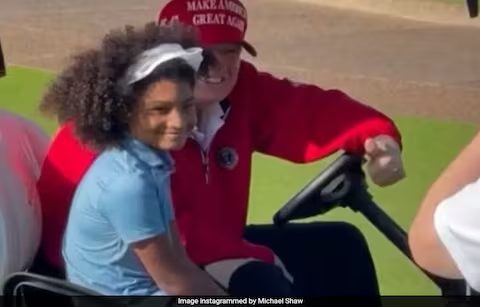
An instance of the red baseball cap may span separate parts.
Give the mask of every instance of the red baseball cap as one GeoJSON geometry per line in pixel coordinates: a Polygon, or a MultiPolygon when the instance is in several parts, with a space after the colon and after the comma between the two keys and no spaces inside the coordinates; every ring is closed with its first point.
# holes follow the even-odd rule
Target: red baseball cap
{"type": "Polygon", "coordinates": [[[243,4],[238,0],[170,0],[161,10],[158,17],[158,23],[163,24],[175,20],[188,25],[198,28],[200,42],[204,45],[232,43],[237,44],[241,44],[248,53],[253,56],[257,55],[255,48],[245,40],[245,35],[247,28],[247,11],[243,4]]]}

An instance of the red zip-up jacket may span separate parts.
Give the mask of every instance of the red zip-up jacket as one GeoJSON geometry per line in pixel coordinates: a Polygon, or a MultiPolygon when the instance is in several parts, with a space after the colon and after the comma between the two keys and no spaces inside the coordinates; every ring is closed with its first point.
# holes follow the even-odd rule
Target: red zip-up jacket
{"type": "MultiPolygon", "coordinates": [[[[228,100],[230,107],[224,124],[217,132],[207,152],[194,140],[190,139],[182,150],[172,153],[176,163],[176,170],[172,177],[172,196],[180,235],[189,255],[196,264],[203,265],[224,259],[251,257],[269,262],[273,262],[273,253],[266,247],[252,244],[242,239],[246,223],[250,185],[252,154],[257,152],[274,156],[298,163],[311,162],[325,157],[341,149],[358,154],[364,154],[364,140],[382,134],[391,135],[401,146],[401,137],[393,122],[383,114],[354,100],[338,90],[324,90],[316,86],[293,83],[286,79],[278,79],[267,73],[257,71],[254,66],[246,62],[242,62],[238,81],[228,100]]],[[[61,243],[71,200],[76,187],[83,175],[96,157],[96,153],[81,145],[73,134],[72,123],[68,123],[59,130],[52,143],[38,185],[43,208],[43,237],[41,250],[51,263],[62,269],[61,243]]]]}

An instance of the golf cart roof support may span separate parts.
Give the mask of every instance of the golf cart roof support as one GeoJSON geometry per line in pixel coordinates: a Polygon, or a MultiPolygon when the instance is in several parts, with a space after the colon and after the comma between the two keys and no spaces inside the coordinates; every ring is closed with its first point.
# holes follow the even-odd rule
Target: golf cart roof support
{"type": "Polygon", "coordinates": [[[1,43],[0,41],[0,77],[2,77],[6,75],[6,67],[3,53],[1,43]]]}
{"type": "Polygon", "coordinates": [[[466,0],[466,2],[470,17],[473,18],[477,17],[479,12],[478,5],[478,0],[466,0]]]}

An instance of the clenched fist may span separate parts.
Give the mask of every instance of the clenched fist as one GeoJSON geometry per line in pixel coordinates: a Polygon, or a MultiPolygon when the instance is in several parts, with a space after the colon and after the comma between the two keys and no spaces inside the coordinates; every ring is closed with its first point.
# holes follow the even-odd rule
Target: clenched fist
{"type": "Polygon", "coordinates": [[[399,181],[405,177],[405,173],[403,165],[400,147],[392,137],[385,135],[380,135],[366,140],[364,144],[365,148],[365,157],[367,160],[367,173],[375,184],[383,187],[391,185],[399,181]]]}

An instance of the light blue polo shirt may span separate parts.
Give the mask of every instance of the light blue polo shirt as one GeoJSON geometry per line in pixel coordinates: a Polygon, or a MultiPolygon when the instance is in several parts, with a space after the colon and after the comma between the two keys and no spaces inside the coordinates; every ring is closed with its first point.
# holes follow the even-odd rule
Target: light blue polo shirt
{"type": "Polygon", "coordinates": [[[131,137],[127,137],[118,148],[108,150],[101,153],[89,169],[80,183],[75,193],[69,215],[68,223],[64,237],[62,252],[66,266],[67,278],[72,282],[106,295],[164,295],[146,271],[129,244],[162,234],[169,235],[169,224],[174,218],[171,202],[170,185],[170,175],[173,169],[173,161],[168,153],[153,149],[131,137]]]}

